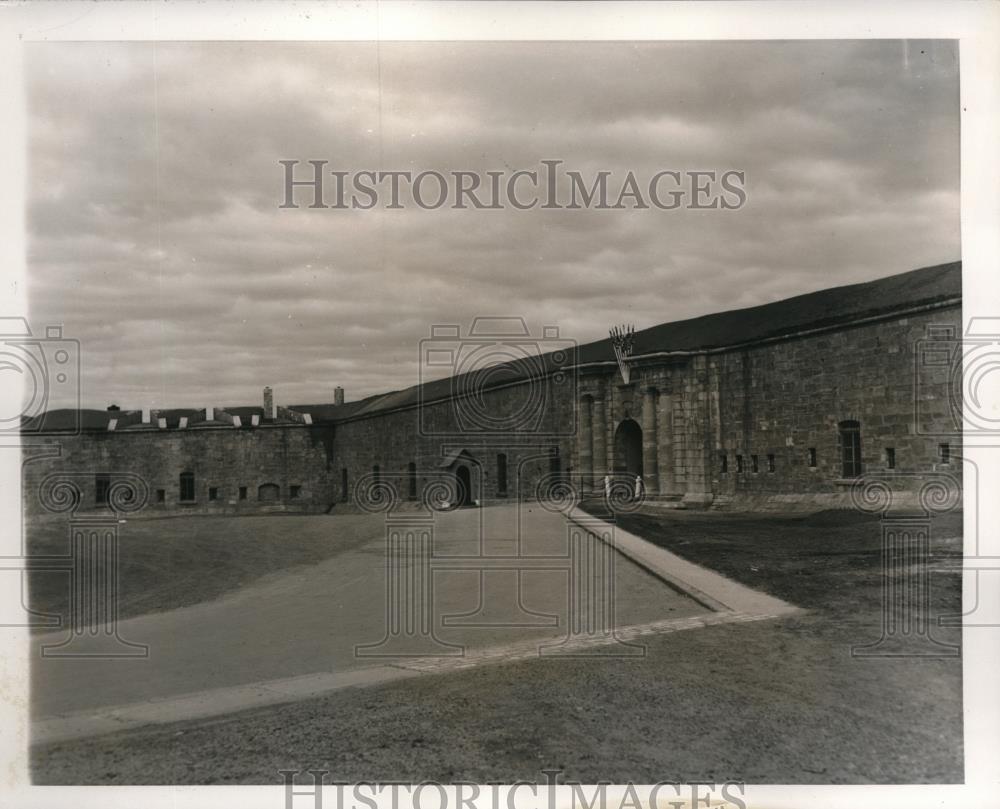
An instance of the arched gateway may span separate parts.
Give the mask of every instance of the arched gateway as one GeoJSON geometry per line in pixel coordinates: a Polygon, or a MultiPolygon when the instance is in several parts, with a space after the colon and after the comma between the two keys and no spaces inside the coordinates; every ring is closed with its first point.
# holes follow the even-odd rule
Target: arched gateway
{"type": "Polygon", "coordinates": [[[617,427],[614,437],[614,470],[616,474],[627,475],[633,478],[643,474],[643,430],[635,420],[629,418],[622,421],[617,427]]]}

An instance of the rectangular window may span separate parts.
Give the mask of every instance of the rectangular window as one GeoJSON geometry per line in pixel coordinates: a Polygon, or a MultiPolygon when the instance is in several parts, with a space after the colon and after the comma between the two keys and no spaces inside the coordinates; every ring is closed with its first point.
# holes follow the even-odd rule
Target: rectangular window
{"type": "Polygon", "coordinates": [[[757,474],[759,471],[759,466],[758,455],[752,453],[751,458],[751,467],[752,473],[757,474]]]}
{"type": "Polygon", "coordinates": [[[842,478],[848,478],[856,477],[862,474],[860,424],[856,421],[845,421],[840,423],[839,430],[842,467],[842,478]]]}
{"type": "Polygon", "coordinates": [[[180,474],[180,501],[195,501],[195,484],[194,473],[187,472],[180,474]]]}
{"type": "Polygon", "coordinates": [[[209,500],[214,501],[218,499],[218,487],[209,487],[209,500]]]}
{"type": "Polygon", "coordinates": [[[165,489],[158,489],[156,494],[158,503],[165,503],[165,489]]]}
{"type": "Polygon", "coordinates": [[[720,474],[728,474],[728,453],[720,453],[719,457],[720,467],[720,474]]]}
{"type": "Polygon", "coordinates": [[[775,454],[768,454],[767,457],[768,473],[775,473],[775,454]]]}
{"type": "Polygon", "coordinates": [[[290,485],[289,490],[289,495],[290,499],[297,499],[300,497],[301,489],[301,485],[290,485]]]}
{"type": "Polygon", "coordinates": [[[110,475],[104,474],[99,474],[95,476],[95,501],[97,505],[107,505],[109,501],[110,481],[110,475]]]}
{"type": "Polygon", "coordinates": [[[341,473],[341,500],[345,502],[349,501],[349,483],[348,468],[342,468],[341,473]]]}
{"type": "Polygon", "coordinates": [[[244,486],[240,486],[238,492],[239,500],[247,500],[248,487],[244,486]]]}
{"type": "Polygon", "coordinates": [[[416,464],[412,462],[408,464],[408,496],[410,500],[417,500],[417,491],[418,485],[416,464]]]}
{"type": "Polygon", "coordinates": [[[808,448],[808,464],[810,468],[816,468],[817,464],[817,453],[816,448],[808,448]]]}
{"type": "Polygon", "coordinates": [[[887,469],[895,469],[896,465],[896,455],[894,447],[887,447],[885,450],[885,461],[887,469]]]}
{"type": "Polygon", "coordinates": [[[939,456],[941,464],[950,464],[951,456],[949,443],[941,443],[939,446],[939,456]]]}
{"type": "Polygon", "coordinates": [[[499,453],[496,458],[497,474],[497,495],[502,497],[507,495],[508,485],[507,462],[507,456],[503,453],[499,453]]]}
{"type": "Polygon", "coordinates": [[[743,457],[740,453],[735,456],[736,460],[736,469],[737,473],[743,473],[744,469],[743,464],[743,457]]]}

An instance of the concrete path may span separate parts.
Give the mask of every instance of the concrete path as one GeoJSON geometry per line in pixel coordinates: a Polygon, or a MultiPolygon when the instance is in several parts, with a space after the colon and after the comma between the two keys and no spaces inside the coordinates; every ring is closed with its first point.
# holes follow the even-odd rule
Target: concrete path
{"type": "MultiPolygon", "coordinates": [[[[206,717],[404,678],[549,655],[643,655],[642,636],[692,629],[720,623],[762,620],[794,612],[790,605],[741,585],[576,510],[567,517],[525,503],[436,515],[432,553],[434,596],[427,616],[436,640],[419,643],[411,654],[391,655],[393,647],[376,645],[388,635],[387,593],[387,560],[390,550],[382,538],[313,566],[279,575],[213,602],[121,622],[121,636],[150,645],[149,659],[101,660],[41,658],[37,649],[57,638],[38,635],[32,683],[33,745],[88,736],[151,724],[206,717]],[[571,534],[580,537],[580,525],[613,545],[614,616],[579,610],[580,586],[569,587],[571,534]],[[375,650],[376,656],[357,654],[359,644],[375,650]]],[[[599,593],[601,574],[591,547],[587,581],[599,593]]],[[[418,565],[411,559],[401,568],[410,586],[416,586],[418,565]]],[[[398,515],[397,526],[413,531],[413,516],[398,515]]]]}
{"type": "MultiPolygon", "coordinates": [[[[40,718],[321,672],[340,674],[398,660],[355,655],[357,645],[375,645],[387,635],[387,600],[386,540],[382,537],[314,565],[279,574],[212,602],[120,622],[120,637],[150,646],[148,659],[65,659],[40,656],[41,646],[58,642],[66,633],[33,636],[32,714],[40,718]]],[[[429,617],[444,655],[528,640],[550,640],[566,636],[569,611],[568,564],[568,525],[564,517],[532,506],[513,505],[436,515],[434,529],[433,602],[429,617]],[[526,555],[538,560],[521,563],[539,569],[506,570],[501,566],[526,555]],[[551,568],[544,568],[544,559],[556,559],[551,568]],[[485,574],[475,568],[490,565],[485,574]]],[[[705,607],[667,588],[636,565],[619,556],[614,575],[617,625],[633,625],[703,613],[705,607]]],[[[409,656],[429,656],[425,644],[409,656]]],[[[383,521],[382,515],[371,515],[372,522],[383,521]]],[[[413,570],[412,559],[403,568],[413,570]]]]}

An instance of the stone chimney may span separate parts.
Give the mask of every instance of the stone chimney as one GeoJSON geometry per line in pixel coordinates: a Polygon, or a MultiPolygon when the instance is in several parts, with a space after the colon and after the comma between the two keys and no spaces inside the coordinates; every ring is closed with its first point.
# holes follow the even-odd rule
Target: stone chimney
{"type": "Polygon", "coordinates": [[[276,417],[275,407],[274,403],[273,390],[269,385],[263,388],[263,401],[264,419],[270,421],[274,421],[276,417]]]}
{"type": "Polygon", "coordinates": [[[334,392],[334,405],[343,405],[345,400],[345,395],[344,388],[340,386],[336,386],[334,392]]]}

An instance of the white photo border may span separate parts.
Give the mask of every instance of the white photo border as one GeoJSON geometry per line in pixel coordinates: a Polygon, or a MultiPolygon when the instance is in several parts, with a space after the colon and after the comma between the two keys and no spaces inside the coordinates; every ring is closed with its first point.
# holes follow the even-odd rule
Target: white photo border
{"type": "MultiPolygon", "coordinates": [[[[27,315],[25,198],[28,185],[24,75],[24,48],[31,42],[86,41],[187,41],[620,40],[954,39],[959,40],[961,104],[961,218],[964,320],[1000,313],[1000,59],[1000,4],[965,2],[890,2],[846,3],[750,0],[743,2],[464,2],[336,3],[314,2],[64,2],[28,3],[0,8],[0,151],[6,158],[0,193],[0,260],[5,316],[27,315]]],[[[749,807],[904,807],[953,805],[1000,806],[1000,630],[966,628],[963,640],[965,786],[805,786],[747,785],[744,798],[749,807]]],[[[5,629],[0,635],[0,756],[4,765],[0,805],[29,808],[71,804],[86,808],[204,806],[279,809],[286,804],[282,785],[254,787],[31,787],[27,765],[27,631],[5,629]]],[[[966,509],[979,508],[979,553],[1000,556],[1000,539],[989,529],[1000,525],[1000,500],[966,492],[966,509]]],[[[1000,456],[997,448],[973,447],[966,440],[965,455],[978,466],[981,492],[1000,492],[1000,456]]],[[[17,451],[0,452],[0,486],[20,497],[20,465],[17,451]]],[[[1,513],[4,533],[16,532],[21,516],[7,505],[1,513]]],[[[966,554],[975,555],[975,538],[966,533],[966,554]]],[[[569,791],[560,791],[558,806],[570,806],[569,791]]],[[[995,597],[1000,577],[987,583],[995,597]]],[[[325,804],[336,806],[332,786],[325,804]]]]}

